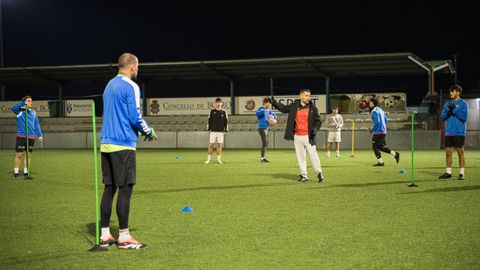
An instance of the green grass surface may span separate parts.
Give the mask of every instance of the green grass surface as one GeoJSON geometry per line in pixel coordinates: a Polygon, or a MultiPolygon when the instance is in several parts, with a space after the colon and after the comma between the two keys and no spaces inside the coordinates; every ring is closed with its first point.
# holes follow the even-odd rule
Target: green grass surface
{"type": "MultiPolygon", "coordinates": [[[[93,158],[91,150],[38,150],[33,154],[32,169],[33,182],[11,180],[14,151],[0,150],[0,194],[1,220],[0,269],[353,269],[480,269],[480,151],[466,150],[466,181],[458,181],[458,159],[454,159],[454,180],[440,181],[436,178],[444,172],[444,151],[417,151],[415,157],[418,188],[407,188],[410,181],[410,152],[404,150],[400,164],[395,164],[393,157],[385,156],[386,167],[371,167],[375,162],[372,151],[359,151],[353,159],[346,150],[340,158],[326,158],[324,152],[319,152],[325,176],[325,184],[317,183],[309,163],[309,183],[298,183],[294,150],[273,150],[268,152],[271,164],[260,164],[258,150],[238,150],[226,149],[224,153],[225,164],[203,164],[207,150],[139,150],[137,156],[137,180],[132,199],[130,222],[131,233],[139,240],[151,245],[148,249],[123,251],[110,247],[108,252],[98,253],[86,252],[94,243],[95,227],[93,158]],[[187,204],[194,209],[192,213],[184,213],[179,210],[187,204]],[[398,174],[403,168],[408,174],[398,174]]],[[[114,211],[111,220],[114,234],[118,235],[118,222],[114,211]]]]}

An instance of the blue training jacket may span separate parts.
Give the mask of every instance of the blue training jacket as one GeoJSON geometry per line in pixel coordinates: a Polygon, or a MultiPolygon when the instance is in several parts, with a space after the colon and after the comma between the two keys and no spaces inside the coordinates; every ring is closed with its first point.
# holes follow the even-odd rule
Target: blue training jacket
{"type": "Polygon", "coordinates": [[[140,110],[140,92],[137,84],[127,77],[119,75],[110,80],[105,89],[103,95],[103,121],[101,133],[101,144],[111,144],[129,147],[136,147],[139,132],[144,135],[150,134],[152,130],[143,119],[140,110]]]}
{"type": "Polygon", "coordinates": [[[445,103],[443,109],[441,113],[441,120],[446,121],[445,134],[447,136],[466,136],[466,124],[468,116],[468,103],[462,99],[456,100],[458,101],[453,100],[449,101],[450,102],[445,103]],[[453,111],[453,115],[449,116],[447,111],[449,111],[448,106],[451,103],[455,104],[455,107],[453,111]]]}
{"type": "MultiPolygon", "coordinates": [[[[26,111],[22,108],[27,104],[23,101],[22,101],[12,107],[11,110],[16,114],[17,120],[17,137],[26,137],[26,111]]],[[[29,139],[35,139],[35,134],[39,137],[43,137],[43,134],[40,128],[39,120],[34,109],[28,109],[28,125],[29,139]]]]}
{"type": "Polygon", "coordinates": [[[256,115],[258,119],[258,128],[268,128],[269,126],[268,119],[271,115],[272,116],[276,119],[276,114],[270,109],[269,111],[265,111],[265,107],[262,106],[258,108],[256,112],[256,115]]]}
{"type": "Polygon", "coordinates": [[[372,110],[371,115],[373,123],[372,133],[375,134],[386,134],[387,132],[387,127],[386,125],[388,121],[384,112],[381,108],[377,106],[372,110]]]}

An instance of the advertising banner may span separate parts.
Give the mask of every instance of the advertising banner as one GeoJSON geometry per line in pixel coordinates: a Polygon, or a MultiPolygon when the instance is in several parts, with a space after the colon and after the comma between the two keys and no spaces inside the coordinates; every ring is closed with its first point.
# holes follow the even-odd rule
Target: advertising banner
{"type": "Polygon", "coordinates": [[[92,112],[92,104],[93,100],[65,100],[65,116],[68,117],[82,117],[91,116],[92,112]]]}
{"type": "MultiPolygon", "coordinates": [[[[197,98],[153,98],[147,99],[148,108],[147,113],[148,116],[163,115],[209,115],[210,111],[214,108],[214,104],[216,97],[201,97],[197,98]]],[[[221,97],[223,102],[223,109],[229,114],[231,114],[231,104],[230,97],[221,97]]]]}
{"type": "Polygon", "coordinates": [[[330,95],[330,107],[339,107],[339,113],[365,113],[369,112],[369,102],[370,98],[375,98],[379,101],[379,105],[384,111],[389,112],[406,112],[406,103],[407,97],[406,93],[367,93],[363,94],[334,94],[330,95]]]}
{"type": "MultiPolygon", "coordinates": [[[[237,114],[255,114],[256,111],[263,103],[264,96],[254,96],[252,97],[237,97],[237,103],[236,110],[237,114]]],[[[319,113],[326,113],[326,95],[311,95],[311,99],[319,111],[319,113]]],[[[279,102],[287,105],[293,102],[300,97],[297,95],[291,95],[289,96],[275,96],[275,99],[279,102]]],[[[279,111],[273,108],[274,113],[279,111]]]]}
{"type": "MultiPolygon", "coordinates": [[[[38,117],[49,117],[49,112],[48,101],[42,100],[33,100],[33,108],[34,108],[36,112],[38,117]]],[[[21,101],[1,101],[0,104],[0,117],[2,118],[6,118],[15,117],[15,116],[11,110],[11,108],[15,105],[21,101]]]]}

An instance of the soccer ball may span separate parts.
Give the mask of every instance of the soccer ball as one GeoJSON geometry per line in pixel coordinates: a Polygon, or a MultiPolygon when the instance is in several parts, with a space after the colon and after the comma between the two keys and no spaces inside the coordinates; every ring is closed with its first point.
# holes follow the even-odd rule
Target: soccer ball
{"type": "Polygon", "coordinates": [[[270,116],[268,120],[269,125],[273,125],[277,124],[277,120],[272,116],[270,116]]]}

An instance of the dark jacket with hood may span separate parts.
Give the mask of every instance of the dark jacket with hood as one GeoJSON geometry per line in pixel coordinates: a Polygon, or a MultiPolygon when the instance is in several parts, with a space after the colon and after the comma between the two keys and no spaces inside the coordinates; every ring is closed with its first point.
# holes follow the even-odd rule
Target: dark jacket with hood
{"type": "Polygon", "coordinates": [[[308,117],[308,131],[309,141],[311,145],[315,145],[315,137],[322,124],[318,110],[311,100],[309,104],[302,106],[300,99],[296,99],[292,104],[286,105],[280,103],[273,99],[272,100],[272,105],[278,110],[283,113],[288,113],[288,117],[286,127],[284,138],[287,140],[294,140],[295,128],[296,114],[299,109],[309,108],[308,117]]]}

